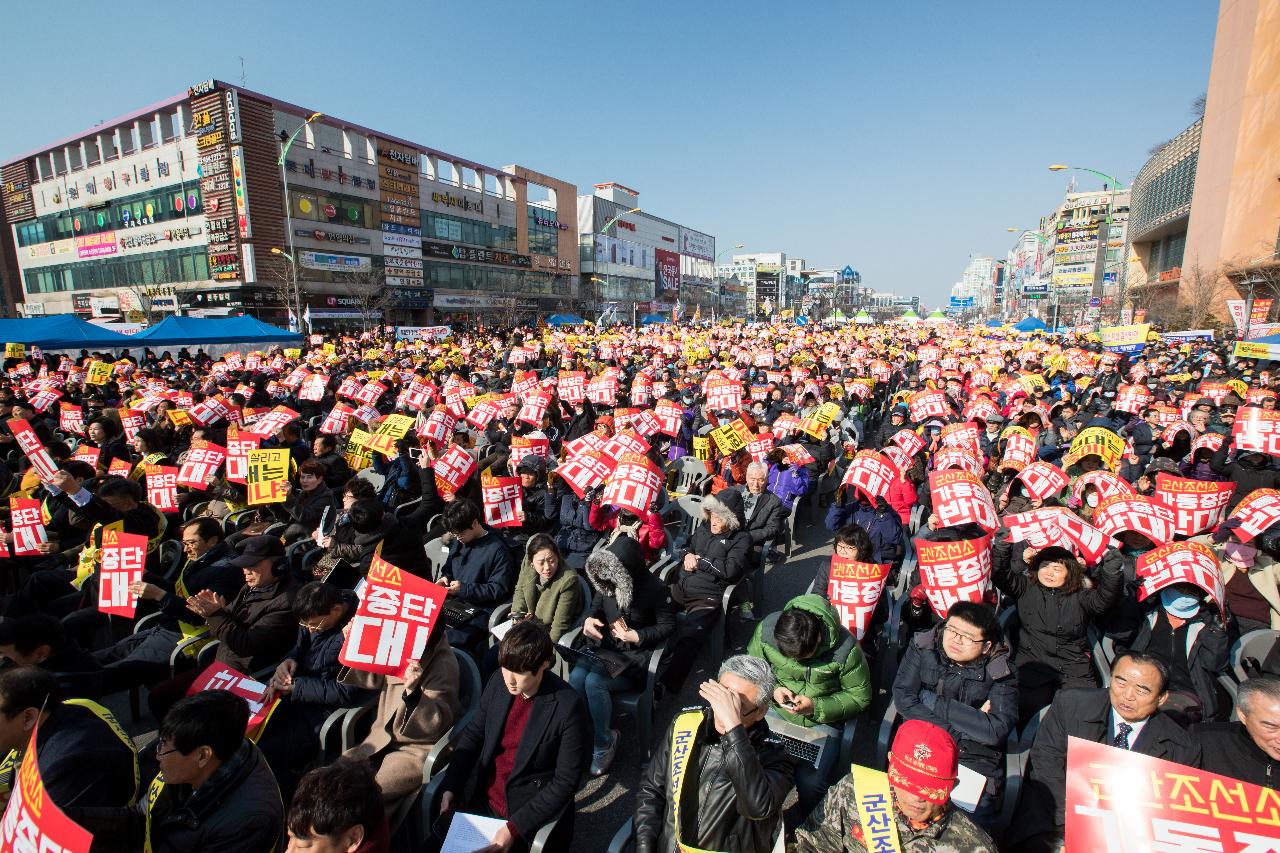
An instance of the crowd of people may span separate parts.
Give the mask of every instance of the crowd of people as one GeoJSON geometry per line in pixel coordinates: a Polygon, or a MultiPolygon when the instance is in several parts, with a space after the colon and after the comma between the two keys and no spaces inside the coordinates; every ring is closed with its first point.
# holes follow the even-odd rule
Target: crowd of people
{"type": "Polygon", "coordinates": [[[503,820],[487,851],[605,849],[604,839],[574,840],[575,798],[587,778],[609,776],[625,740],[646,758],[628,830],[635,851],[878,851],[885,822],[867,819],[868,786],[886,783],[888,818],[904,851],[1055,851],[1066,835],[1068,738],[1078,738],[1280,790],[1280,438],[1269,440],[1280,376],[1206,338],[1168,336],[1112,353],[1093,334],[1023,335],[992,329],[703,324],[629,329],[461,329],[446,337],[408,341],[374,331],[258,353],[10,353],[0,385],[0,497],[11,498],[1,558],[0,791],[11,792],[30,742],[48,799],[93,836],[93,851],[381,851],[438,847],[459,811],[503,820]],[[394,674],[343,663],[367,584],[387,567],[437,583],[445,599],[421,652],[394,674]],[[133,619],[103,612],[105,561],[122,533],[146,542],[133,619]],[[154,748],[140,749],[107,707],[127,694],[154,719],[154,748]],[[260,701],[198,685],[213,664],[266,685],[260,701]],[[819,541],[818,571],[798,578],[796,521],[819,541]],[[1005,776],[1011,749],[1030,750],[1016,784],[1005,776]],[[798,590],[779,610],[766,613],[767,590],[798,590]],[[699,664],[715,677],[689,684],[699,664]]]}

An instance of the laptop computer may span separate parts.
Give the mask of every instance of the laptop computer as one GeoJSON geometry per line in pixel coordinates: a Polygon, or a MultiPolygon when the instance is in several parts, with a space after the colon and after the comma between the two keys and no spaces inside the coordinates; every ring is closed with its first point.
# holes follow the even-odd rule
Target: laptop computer
{"type": "Polygon", "coordinates": [[[772,732],[781,738],[786,753],[795,760],[805,763],[817,769],[824,754],[827,749],[839,749],[840,733],[836,728],[822,724],[806,727],[787,721],[771,708],[766,715],[766,720],[772,732]]]}

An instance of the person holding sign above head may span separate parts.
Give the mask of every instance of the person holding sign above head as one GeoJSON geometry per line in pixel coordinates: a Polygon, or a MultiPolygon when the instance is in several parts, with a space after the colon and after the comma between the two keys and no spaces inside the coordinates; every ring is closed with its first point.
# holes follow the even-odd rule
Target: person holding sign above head
{"type": "Polygon", "coordinates": [[[184,853],[197,850],[224,853],[266,853],[285,849],[283,808],[276,782],[265,760],[245,734],[250,715],[247,701],[227,690],[209,690],[186,697],[173,706],[161,724],[155,750],[160,771],[135,806],[124,808],[75,807],[66,809],[68,816],[115,849],[140,849],[154,853],[184,853]]]}
{"type": "Polygon", "coordinates": [[[1229,648],[1227,633],[1216,604],[1202,589],[1191,583],[1177,583],[1166,587],[1147,599],[1148,611],[1136,638],[1128,649],[1150,654],[1163,660],[1170,672],[1169,697],[1161,710],[1183,726],[1215,718],[1217,714],[1217,676],[1226,668],[1229,648]]]}
{"type": "MultiPolygon", "coordinates": [[[[821,595],[809,594],[791,599],[781,612],[766,616],[757,627],[747,646],[747,653],[765,660],[770,666],[778,683],[772,695],[774,713],[788,722],[807,727],[818,725],[839,726],[856,717],[868,707],[872,698],[869,670],[861,648],[852,634],[841,622],[839,614],[821,595]]],[[[804,819],[825,793],[828,779],[838,757],[839,749],[823,749],[818,766],[797,761],[795,783],[799,799],[794,812],[797,822],[804,819]]]]}
{"type": "Polygon", "coordinates": [[[698,693],[707,705],[681,710],[663,736],[639,783],[634,821],[637,853],[666,853],[680,849],[758,853],[771,850],[782,825],[782,808],[793,785],[793,766],[780,739],[772,734],[765,718],[777,684],[768,663],[757,657],[738,655],[723,661],[717,679],[703,682],[698,693]]]}
{"type": "Polygon", "coordinates": [[[1066,689],[1057,694],[1036,735],[1021,799],[1004,841],[1019,853],[1049,853],[1058,849],[1064,834],[1065,820],[1067,750],[1069,737],[1076,737],[1197,768],[1201,765],[1201,744],[1160,710],[1168,697],[1169,671],[1163,660],[1149,655],[1130,652],[1120,655],[1113,664],[1111,685],[1106,689],[1066,689]]]}
{"type": "Polygon", "coordinates": [[[899,849],[905,853],[997,853],[991,838],[963,812],[951,805],[950,795],[958,780],[959,747],[945,729],[924,720],[908,720],[897,729],[890,752],[887,776],[857,767],[828,791],[825,798],[786,846],[787,853],[868,853],[876,850],[899,849]],[[897,848],[882,846],[885,835],[897,841],[897,848]]]}
{"type": "Polygon", "coordinates": [[[1018,709],[1017,674],[993,607],[982,603],[959,601],[950,607],[946,621],[933,629],[915,635],[897,671],[893,685],[893,701],[900,714],[907,720],[923,720],[943,728],[954,738],[960,751],[960,763],[988,780],[971,815],[978,825],[990,829],[1003,793],[1006,737],[1016,724],[1018,709]]]}
{"type": "MultiPolygon", "coordinates": [[[[543,825],[562,815],[546,845],[549,850],[573,850],[574,798],[590,758],[588,717],[579,694],[549,670],[555,651],[546,629],[533,619],[514,624],[499,644],[499,672],[492,676],[486,685],[477,711],[459,737],[443,781],[439,812],[443,816],[455,810],[507,819],[485,852],[494,853],[525,849],[543,825]],[[472,779],[476,783],[469,802],[464,793],[472,779]]],[[[445,821],[437,821],[436,830],[444,830],[445,821]]]]}

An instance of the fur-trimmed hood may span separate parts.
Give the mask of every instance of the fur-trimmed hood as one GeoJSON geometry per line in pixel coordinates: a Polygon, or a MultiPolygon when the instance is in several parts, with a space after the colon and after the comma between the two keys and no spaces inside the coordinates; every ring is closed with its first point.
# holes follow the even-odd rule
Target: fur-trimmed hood
{"type": "Polygon", "coordinates": [[[704,517],[708,519],[713,515],[718,516],[725,525],[728,532],[736,531],[745,527],[745,515],[742,496],[738,490],[730,488],[723,490],[715,496],[710,496],[703,498],[701,505],[704,517]]]}
{"type": "Polygon", "coordinates": [[[594,588],[604,595],[612,594],[620,609],[626,612],[631,606],[634,595],[634,584],[631,575],[617,555],[607,548],[602,548],[591,553],[586,560],[585,569],[588,580],[594,588]]]}

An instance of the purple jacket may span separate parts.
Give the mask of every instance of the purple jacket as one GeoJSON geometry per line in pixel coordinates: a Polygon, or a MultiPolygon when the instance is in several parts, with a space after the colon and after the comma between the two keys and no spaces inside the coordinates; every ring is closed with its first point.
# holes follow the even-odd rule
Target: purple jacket
{"type": "Polygon", "coordinates": [[[808,488],[809,479],[807,470],[803,467],[788,467],[784,469],[776,465],[771,465],[768,474],[768,488],[783,504],[788,510],[792,509],[797,499],[805,494],[808,488]]]}

